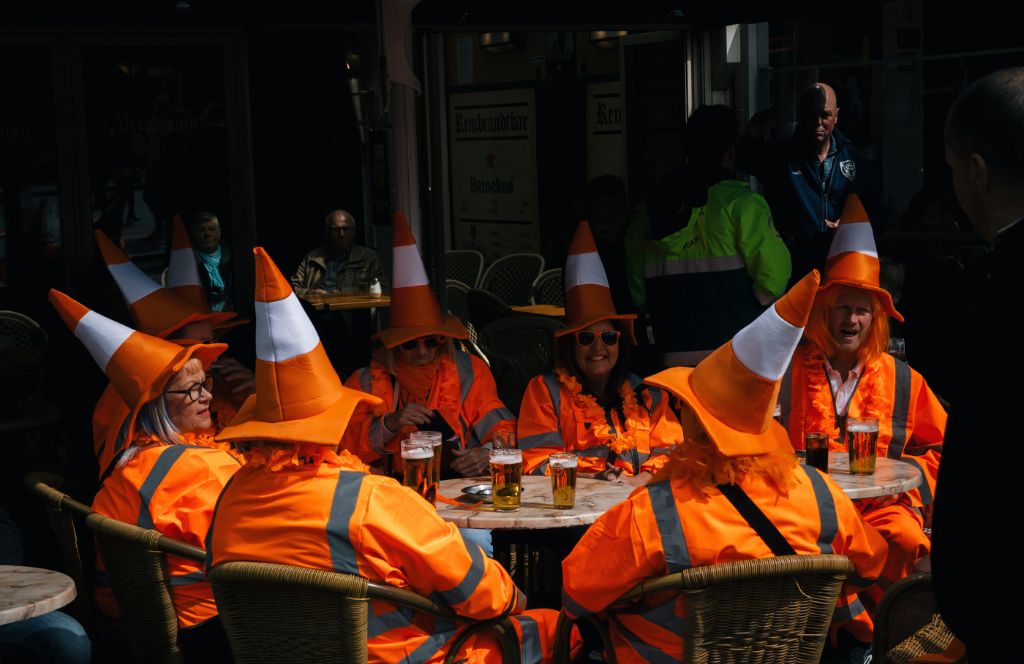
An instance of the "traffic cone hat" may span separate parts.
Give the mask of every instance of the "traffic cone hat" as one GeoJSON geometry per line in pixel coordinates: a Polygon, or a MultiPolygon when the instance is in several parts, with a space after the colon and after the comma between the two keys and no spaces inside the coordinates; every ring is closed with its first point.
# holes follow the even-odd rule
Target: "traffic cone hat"
{"type": "Polygon", "coordinates": [[[450,315],[442,316],[436,297],[430,286],[418,248],[403,213],[399,211],[394,214],[393,247],[393,275],[388,327],[373,336],[380,340],[386,348],[391,349],[406,341],[432,335],[440,335],[466,340],[470,335],[459,319],[450,315]]]}
{"type": "Polygon", "coordinates": [[[876,245],[870,220],[858,195],[850,194],[845,202],[838,227],[834,236],[826,262],[821,290],[840,285],[850,286],[871,291],[877,295],[883,308],[890,317],[902,322],[904,318],[895,308],[891,295],[881,287],[879,279],[880,265],[876,245]]]}
{"type": "MultiPolygon", "coordinates": [[[[606,273],[595,243],[588,221],[581,221],[578,225],[569,249],[564,272],[565,302],[567,323],[565,327],[555,332],[556,337],[574,333],[602,320],[615,320],[630,321],[636,318],[635,314],[618,314],[615,309],[606,273]]],[[[636,342],[632,324],[626,326],[634,346],[636,342]]]]}
{"type": "Polygon", "coordinates": [[[369,394],[344,387],[328,358],[317,333],[288,282],[262,246],[254,250],[256,269],[255,317],[256,321],[256,392],[245,401],[232,421],[215,438],[219,441],[263,440],[337,447],[358,403],[380,404],[382,400],[369,394]]]}
{"type": "Polygon", "coordinates": [[[701,425],[718,451],[726,457],[763,454],[790,446],[787,431],[772,418],[781,381],[803,332],[820,282],[817,270],[808,274],[757,318],[694,367],[673,367],[646,379],[647,383],[668,390],[686,402],[695,413],[701,425]]]}

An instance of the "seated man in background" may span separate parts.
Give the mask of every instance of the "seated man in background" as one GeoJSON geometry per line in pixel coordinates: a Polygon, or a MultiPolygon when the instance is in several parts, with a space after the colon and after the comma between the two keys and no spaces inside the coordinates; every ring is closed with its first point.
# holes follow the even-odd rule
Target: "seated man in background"
{"type": "MultiPolygon", "coordinates": [[[[810,466],[799,466],[781,426],[772,419],[779,383],[806,322],[819,278],[813,271],[757,319],[694,368],[671,368],[647,379],[683,400],[681,419],[686,443],[677,446],[654,480],[598,519],[563,563],[564,607],[574,617],[601,612],[641,581],[697,566],[782,555],[834,553],[848,556],[856,570],[849,583],[866,586],[880,573],[885,557],[885,544],[879,535],[861,519],[849,498],[829,478],[810,466]],[[763,526],[740,510],[743,498],[769,522],[763,526]]],[[[682,618],[686,609],[682,596],[675,594],[659,606],[651,599],[637,611],[609,615],[612,644],[619,662],[682,661],[682,618]]],[[[836,616],[846,617],[842,600],[836,616]]]]}
{"type": "Polygon", "coordinates": [[[358,286],[357,277],[379,278],[381,270],[378,255],[371,249],[355,244],[356,224],[354,217],[347,211],[339,209],[329,213],[324,220],[324,234],[328,244],[313,250],[304,257],[290,280],[291,284],[297,295],[314,294],[324,294],[341,290],[343,286],[358,286]]]}

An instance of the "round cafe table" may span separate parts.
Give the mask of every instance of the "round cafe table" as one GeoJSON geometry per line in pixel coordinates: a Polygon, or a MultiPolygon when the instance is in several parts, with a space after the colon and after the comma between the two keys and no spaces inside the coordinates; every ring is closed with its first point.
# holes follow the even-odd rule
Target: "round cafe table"
{"type": "MultiPolygon", "coordinates": [[[[609,509],[625,500],[635,488],[629,485],[594,479],[578,478],[574,508],[556,509],[552,507],[551,479],[547,476],[524,476],[520,511],[498,512],[487,502],[473,508],[474,499],[458,506],[437,502],[437,513],[443,519],[461,528],[491,529],[494,548],[494,558],[504,566],[518,586],[528,595],[530,607],[561,608],[561,562],[576,544],[587,526],[595,521],[609,509]]],[[[462,494],[460,489],[476,484],[490,484],[490,477],[446,480],[439,483],[439,494],[457,500],[462,494]]]]}
{"type": "Polygon", "coordinates": [[[862,499],[902,493],[917,487],[922,481],[921,473],[915,466],[899,460],[882,457],[877,457],[874,475],[853,475],[849,473],[849,461],[847,452],[829,452],[829,476],[851,499],[862,499]]]}
{"type": "Polygon", "coordinates": [[[43,569],[29,567],[0,565],[0,625],[13,623],[48,613],[69,604],[76,596],[75,586],[71,578],[59,572],[43,569]]]}

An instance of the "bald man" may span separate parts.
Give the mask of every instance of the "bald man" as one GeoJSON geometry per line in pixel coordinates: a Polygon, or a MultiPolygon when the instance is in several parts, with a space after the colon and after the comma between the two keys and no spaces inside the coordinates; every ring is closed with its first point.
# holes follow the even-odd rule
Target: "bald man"
{"type": "Polygon", "coordinates": [[[797,123],[793,137],[773,144],[765,142],[771,122],[771,114],[763,110],[751,118],[747,132],[739,141],[737,153],[738,170],[755,175],[763,184],[776,226],[790,248],[793,261],[792,275],[799,277],[813,268],[822,269],[840,213],[849,193],[858,193],[876,229],[884,222],[879,182],[871,163],[864,152],[854,147],[836,128],[840,111],[835,91],[830,85],[818,82],[801,92],[796,111],[797,123]]]}

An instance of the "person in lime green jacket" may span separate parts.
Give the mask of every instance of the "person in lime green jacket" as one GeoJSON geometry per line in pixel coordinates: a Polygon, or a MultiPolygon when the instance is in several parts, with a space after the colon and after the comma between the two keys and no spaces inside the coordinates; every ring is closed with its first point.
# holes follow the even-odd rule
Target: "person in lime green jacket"
{"type": "Polygon", "coordinates": [[[786,289],[791,275],[791,255],[776,230],[765,198],[751,191],[746,182],[735,179],[736,117],[727,106],[704,106],[693,113],[686,126],[687,166],[665,178],[648,202],[650,239],[642,246],[646,309],[649,313],[661,363],[667,366],[693,366],[757,316],[786,289]]]}

